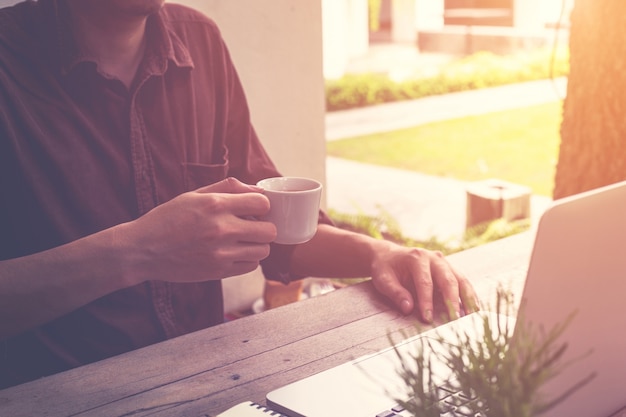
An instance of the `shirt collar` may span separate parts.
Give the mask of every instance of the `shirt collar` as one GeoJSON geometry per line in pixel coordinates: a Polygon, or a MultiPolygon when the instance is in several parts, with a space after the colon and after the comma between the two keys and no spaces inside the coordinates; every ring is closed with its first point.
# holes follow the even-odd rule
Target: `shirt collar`
{"type": "Polygon", "coordinates": [[[186,67],[193,68],[194,64],[188,49],[174,30],[168,18],[169,16],[166,9],[166,5],[156,14],[150,16],[147,25],[146,34],[148,38],[145,59],[146,70],[156,74],[161,74],[166,73],[168,62],[171,62],[178,67],[186,67]]]}
{"type": "MultiPolygon", "coordinates": [[[[163,75],[167,70],[169,62],[178,67],[194,68],[194,64],[188,49],[174,30],[169,19],[166,4],[159,12],[150,16],[146,26],[147,45],[141,70],[154,75],[163,75]]],[[[57,48],[55,49],[58,53],[55,61],[58,63],[61,75],[67,75],[78,65],[83,62],[93,62],[93,59],[86,57],[80,53],[72,33],[69,11],[64,0],[52,0],[46,1],[52,9],[50,14],[54,16],[53,35],[56,39],[57,48]]]]}

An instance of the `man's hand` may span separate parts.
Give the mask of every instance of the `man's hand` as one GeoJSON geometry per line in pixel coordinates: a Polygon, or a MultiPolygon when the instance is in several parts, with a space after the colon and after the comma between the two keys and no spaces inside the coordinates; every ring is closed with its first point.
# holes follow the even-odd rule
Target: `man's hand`
{"type": "Polygon", "coordinates": [[[141,280],[154,279],[183,282],[203,281],[209,279],[219,279],[249,272],[258,267],[260,261],[269,255],[270,244],[276,237],[276,229],[272,223],[253,220],[269,211],[269,201],[258,187],[244,184],[232,177],[222,181],[179,196],[155,208],[137,220],[126,224],[119,235],[128,245],[130,241],[139,248],[137,262],[133,262],[133,271],[141,280]]]}
{"type": "Polygon", "coordinates": [[[458,272],[449,264],[441,253],[417,248],[408,248],[393,244],[389,244],[385,250],[379,249],[373,252],[372,269],[371,273],[374,286],[380,292],[386,296],[406,315],[414,310],[416,303],[422,320],[428,323],[432,322],[435,309],[435,297],[438,292],[451,319],[460,316],[462,311],[471,312],[478,310],[478,301],[475,291],[466,277],[458,272]]]}
{"type": "Polygon", "coordinates": [[[394,243],[326,225],[320,225],[316,235],[311,241],[297,246],[293,254],[292,271],[298,275],[322,277],[371,277],[376,289],[391,300],[405,315],[417,309],[422,320],[431,323],[438,301],[443,302],[451,317],[457,316],[462,312],[468,313],[478,309],[478,301],[475,291],[467,278],[452,267],[441,253],[422,249],[406,247],[394,243]]]}
{"type": "Polygon", "coordinates": [[[183,194],[155,208],[137,220],[115,226],[64,245],[31,255],[0,262],[0,316],[11,320],[0,320],[0,340],[53,320],[107,294],[149,280],[164,280],[178,282],[190,282],[217,279],[253,271],[269,253],[269,243],[275,239],[276,232],[274,224],[249,219],[265,214],[269,207],[269,202],[258,187],[246,185],[234,179],[227,179],[218,183],[183,194]]]}

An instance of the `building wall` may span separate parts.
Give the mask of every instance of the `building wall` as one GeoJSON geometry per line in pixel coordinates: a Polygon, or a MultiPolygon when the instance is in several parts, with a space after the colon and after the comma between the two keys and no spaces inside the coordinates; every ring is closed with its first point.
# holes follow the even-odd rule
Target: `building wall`
{"type": "Polygon", "coordinates": [[[403,43],[413,45],[417,45],[417,33],[416,22],[417,18],[416,11],[417,0],[392,0],[392,19],[391,40],[394,42],[403,43]]]}
{"type": "Polygon", "coordinates": [[[368,0],[322,0],[323,42],[323,74],[326,79],[340,78],[344,75],[350,59],[366,54],[368,50],[369,42],[368,7],[368,0]]]}
{"type": "Polygon", "coordinates": [[[444,0],[416,0],[416,26],[418,30],[438,29],[443,27],[444,0]]]}

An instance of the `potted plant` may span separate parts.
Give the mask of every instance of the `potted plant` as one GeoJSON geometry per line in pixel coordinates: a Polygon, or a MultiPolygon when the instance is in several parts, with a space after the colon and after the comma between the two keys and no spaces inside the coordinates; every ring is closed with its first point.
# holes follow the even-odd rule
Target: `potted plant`
{"type": "Polygon", "coordinates": [[[495,417],[536,417],[555,406],[592,379],[595,375],[591,374],[581,381],[574,382],[571,387],[556,398],[543,398],[539,391],[545,384],[570,364],[561,360],[568,345],[560,340],[561,335],[574,317],[575,312],[553,328],[545,330],[537,327],[524,319],[523,311],[518,312],[515,326],[506,318],[515,314],[512,294],[499,287],[497,291],[495,311],[499,314],[495,324],[486,314],[479,319],[476,330],[482,337],[460,331],[455,334],[458,342],[454,346],[447,344],[445,349],[437,348],[436,344],[445,343],[440,334],[433,338],[422,338],[417,351],[408,354],[395,348],[401,365],[398,371],[407,388],[406,398],[395,398],[400,405],[414,415],[422,417],[439,417],[448,410],[453,415],[495,417]],[[436,374],[435,362],[442,362],[452,371],[452,375],[443,387],[436,374]],[[513,326],[516,334],[513,339],[513,326]]]}

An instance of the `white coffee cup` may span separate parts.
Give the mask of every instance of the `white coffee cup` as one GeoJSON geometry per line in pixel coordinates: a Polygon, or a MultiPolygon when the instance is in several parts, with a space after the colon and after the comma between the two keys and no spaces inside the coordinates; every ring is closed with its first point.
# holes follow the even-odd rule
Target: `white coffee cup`
{"type": "Polygon", "coordinates": [[[315,235],[317,228],[322,187],[321,183],[313,179],[297,177],[272,177],[260,181],[256,184],[263,189],[270,202],[270,210],[261,220],[273,222],[277,229],[276,243],[285,244],[296,244],[303,243],[309,240],[315,235]]]}

